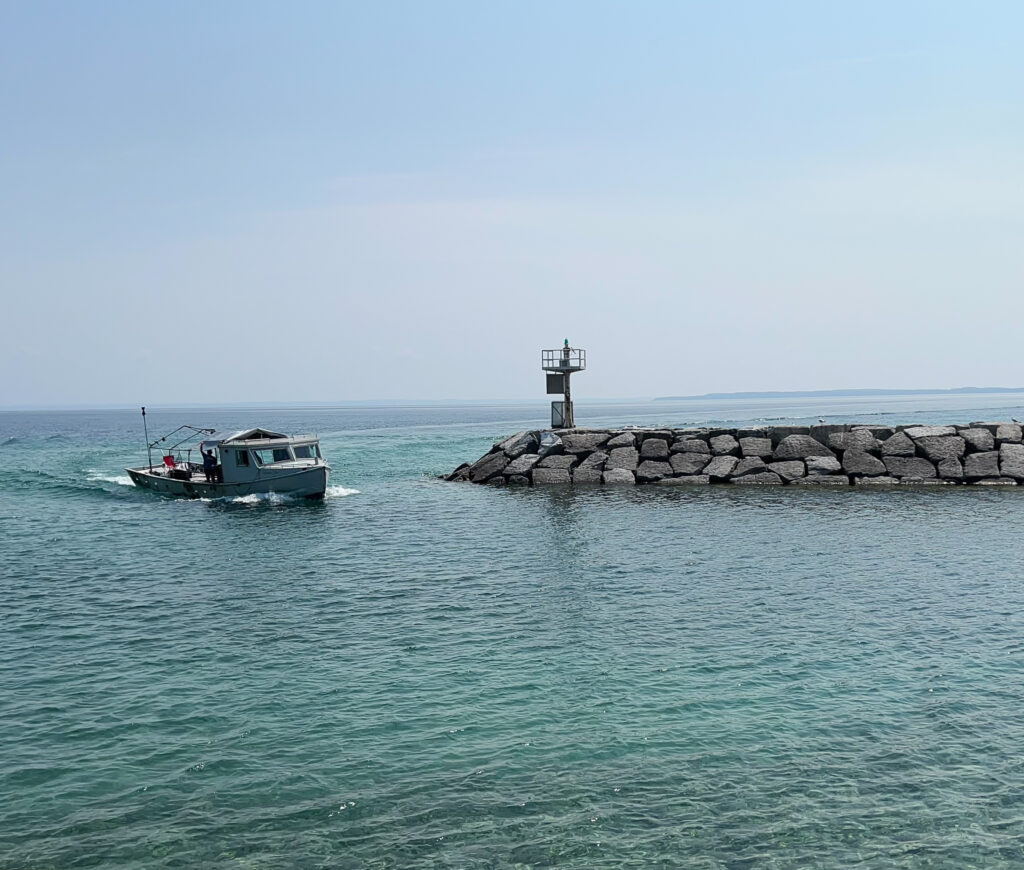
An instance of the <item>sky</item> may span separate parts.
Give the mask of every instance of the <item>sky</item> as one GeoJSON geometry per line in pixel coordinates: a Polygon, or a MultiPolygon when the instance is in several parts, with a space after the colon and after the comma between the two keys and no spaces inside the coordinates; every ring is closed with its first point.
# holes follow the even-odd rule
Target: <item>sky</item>
{"type": "Polygon", "coordinates": [[[545,398],[539,351],[569,342],[588,351],[588,370],[573,380],[576,399],[739,391],[1024,385],[1024,51],[1024,4],[1017,2],[569,2],[147,2],[0,0],[0,406],[545,398]]]}

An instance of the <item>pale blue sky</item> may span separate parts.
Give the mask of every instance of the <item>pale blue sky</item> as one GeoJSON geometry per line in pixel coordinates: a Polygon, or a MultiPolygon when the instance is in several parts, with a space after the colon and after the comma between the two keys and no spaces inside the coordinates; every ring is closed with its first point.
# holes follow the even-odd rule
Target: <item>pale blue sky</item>
{"type": "Polygon", "coordinates": [[[588,349],[591,364],[575,391],[594,397],[856,387],[931,387],[1024,384],[1024,300],[1024,5],[1017,3],[278,3],[26,2],[0,2],[0,287],[0,405],[544,397],[538,352],[566,338],[588,349]]]}

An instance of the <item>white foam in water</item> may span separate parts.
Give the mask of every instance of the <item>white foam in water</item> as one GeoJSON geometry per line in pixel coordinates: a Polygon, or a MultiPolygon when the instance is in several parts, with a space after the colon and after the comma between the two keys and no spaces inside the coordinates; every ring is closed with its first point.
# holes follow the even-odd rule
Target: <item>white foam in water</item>
{"type": "Polygon", "coordinates": [[[338,485],[331,485],[333,486],[328,486],[325,492],[325,498],[332,498],[345,497],[350,495],[359,494],[359,490],[338,485]]]}
{"type": "Polygon", "coordinates": [[[87,468],[88,478],[89,481],[112,483],[125,486],[134,486],[133,482],[130,476],[126,475],[110,475],[101,473],[87,468]]]}
{"type": "Polygon", "coordinates": [[[251,505],[264,503],[272,505],[286,504],[295,501],[293,497],[283,494],[272,492],[271,493],[249,494],[250,495],[236,497],[225,500],[233,504],[246,504],[251,505]]]}

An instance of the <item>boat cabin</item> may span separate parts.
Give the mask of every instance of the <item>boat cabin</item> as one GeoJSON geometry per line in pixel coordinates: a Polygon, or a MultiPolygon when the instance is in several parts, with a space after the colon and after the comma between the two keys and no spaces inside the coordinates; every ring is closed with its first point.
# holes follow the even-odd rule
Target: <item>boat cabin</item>
{"type": "Polygon", "coordinates": [[[277,471],[290,473],[316,464],[322,460],[317,435],[303,435],[291,436],[258,428],[246,430],[221,437],[216,434],[204,439],[200,445],[202,451],[213,448],[219,457],[220,471],[219,477],[223,483],[244,483],[266,478],[270,474],[277,471]]]}

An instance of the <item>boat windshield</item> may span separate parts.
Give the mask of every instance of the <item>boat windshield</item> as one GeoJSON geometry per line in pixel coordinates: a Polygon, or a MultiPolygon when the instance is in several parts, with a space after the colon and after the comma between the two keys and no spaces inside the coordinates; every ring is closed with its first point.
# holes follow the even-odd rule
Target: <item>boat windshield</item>
{"type": "Polygon", "coordinates": [[[294,450],[295,458],[298,459],[304,459],[319,458],[319,452],[317,444],[306,444],[295,446],[294,450]]]}
{"type": "Polygon", "coordinates": [[[254,456],[258,465],[267,465],[275,463],[288,461],[292,459],[290,451],[287,447],[282,447],[278,448],[264,448],[250,450],[254,456]]]}

